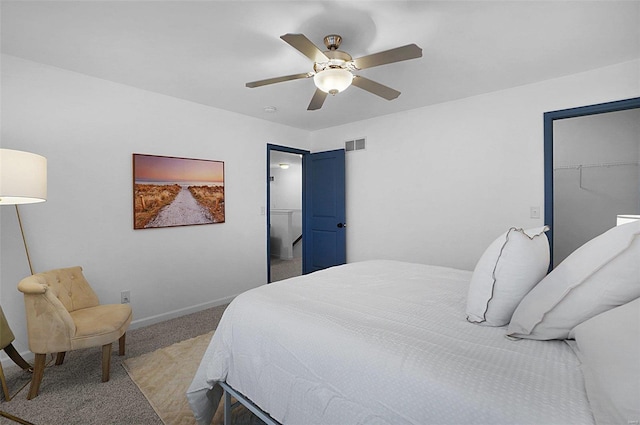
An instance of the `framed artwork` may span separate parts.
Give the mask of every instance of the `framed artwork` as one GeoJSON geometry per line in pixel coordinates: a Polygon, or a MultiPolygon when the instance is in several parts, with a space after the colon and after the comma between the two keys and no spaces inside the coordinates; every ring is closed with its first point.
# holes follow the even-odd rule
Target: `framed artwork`
{"type": "Polygon", "coordinates": [[[225,222],[224,161],[159,156],[133,153],[133,215],[134,229],[140,229],[220,223],[225,222]]]}

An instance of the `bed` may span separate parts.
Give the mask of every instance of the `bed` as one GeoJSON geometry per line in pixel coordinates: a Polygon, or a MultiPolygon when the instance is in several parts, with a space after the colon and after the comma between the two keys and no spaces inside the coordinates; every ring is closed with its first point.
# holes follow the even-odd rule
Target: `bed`
{"type": "MultiPolygon", "coordinates": [[[[210,424],[222,393],[219,383],[247,404],[260,409],[270,423],[293,424],[564,424],[572,423],[591,424],[597,422],[585,383],[582,361],[574,340],[570,344],[563,339],[522,338],[520,327],[510,333],[510,326],[483,326],[468,320],[470,286],[478,272],[479,263],[474,272],[443,267],[384,260],[376,260],[348,264],[256,288],[240,295],[230,304],[223,316],[187,393],[187,397],[199,424],[210,424]]],[[[624,423],[640,418],[628,411],[624,423]]],[[[497,297],[498,289],[493,287],[491,297],[497,297]]],[[[504,257],[505,245],[499,251],[504,257]]]]}

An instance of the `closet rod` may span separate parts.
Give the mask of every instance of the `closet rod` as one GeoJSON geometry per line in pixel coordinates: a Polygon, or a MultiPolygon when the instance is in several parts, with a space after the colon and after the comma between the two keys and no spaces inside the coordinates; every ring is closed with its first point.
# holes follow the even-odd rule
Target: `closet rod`
{"type": "Polygon", "coordinates": [[[554,170],[567,169],[571,169],[592,168],[608,167],[617,166],[639,166],[640,162],[614,162],[610,163],[595,163],[589,164],[567,165],[560,165],[553,168],[554,170]]]}

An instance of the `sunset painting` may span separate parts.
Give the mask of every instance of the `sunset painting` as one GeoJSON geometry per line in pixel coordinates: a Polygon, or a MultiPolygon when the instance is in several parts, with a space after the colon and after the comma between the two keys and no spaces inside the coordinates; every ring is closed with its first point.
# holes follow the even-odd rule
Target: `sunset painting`
{"type": "Polygon", "coordinates": [[[157,156],[141,154],[133,154],[133,166],[134,186],[133,191],[134,229],[180,226],[202,224],[223,223],[225,219],[224,176],[224,162],[220,161],[157,156]]]}

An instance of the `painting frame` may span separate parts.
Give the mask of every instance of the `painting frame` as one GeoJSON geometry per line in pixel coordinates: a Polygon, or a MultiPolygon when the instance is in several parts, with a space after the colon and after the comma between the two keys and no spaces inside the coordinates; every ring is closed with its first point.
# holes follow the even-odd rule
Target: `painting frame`
{"type": "Polygon", "coordinates": [[[225,223],[225,161],[136,153],[132,153],[133,183],[133,230],[155,228],[174,227],[225,223]]]}

